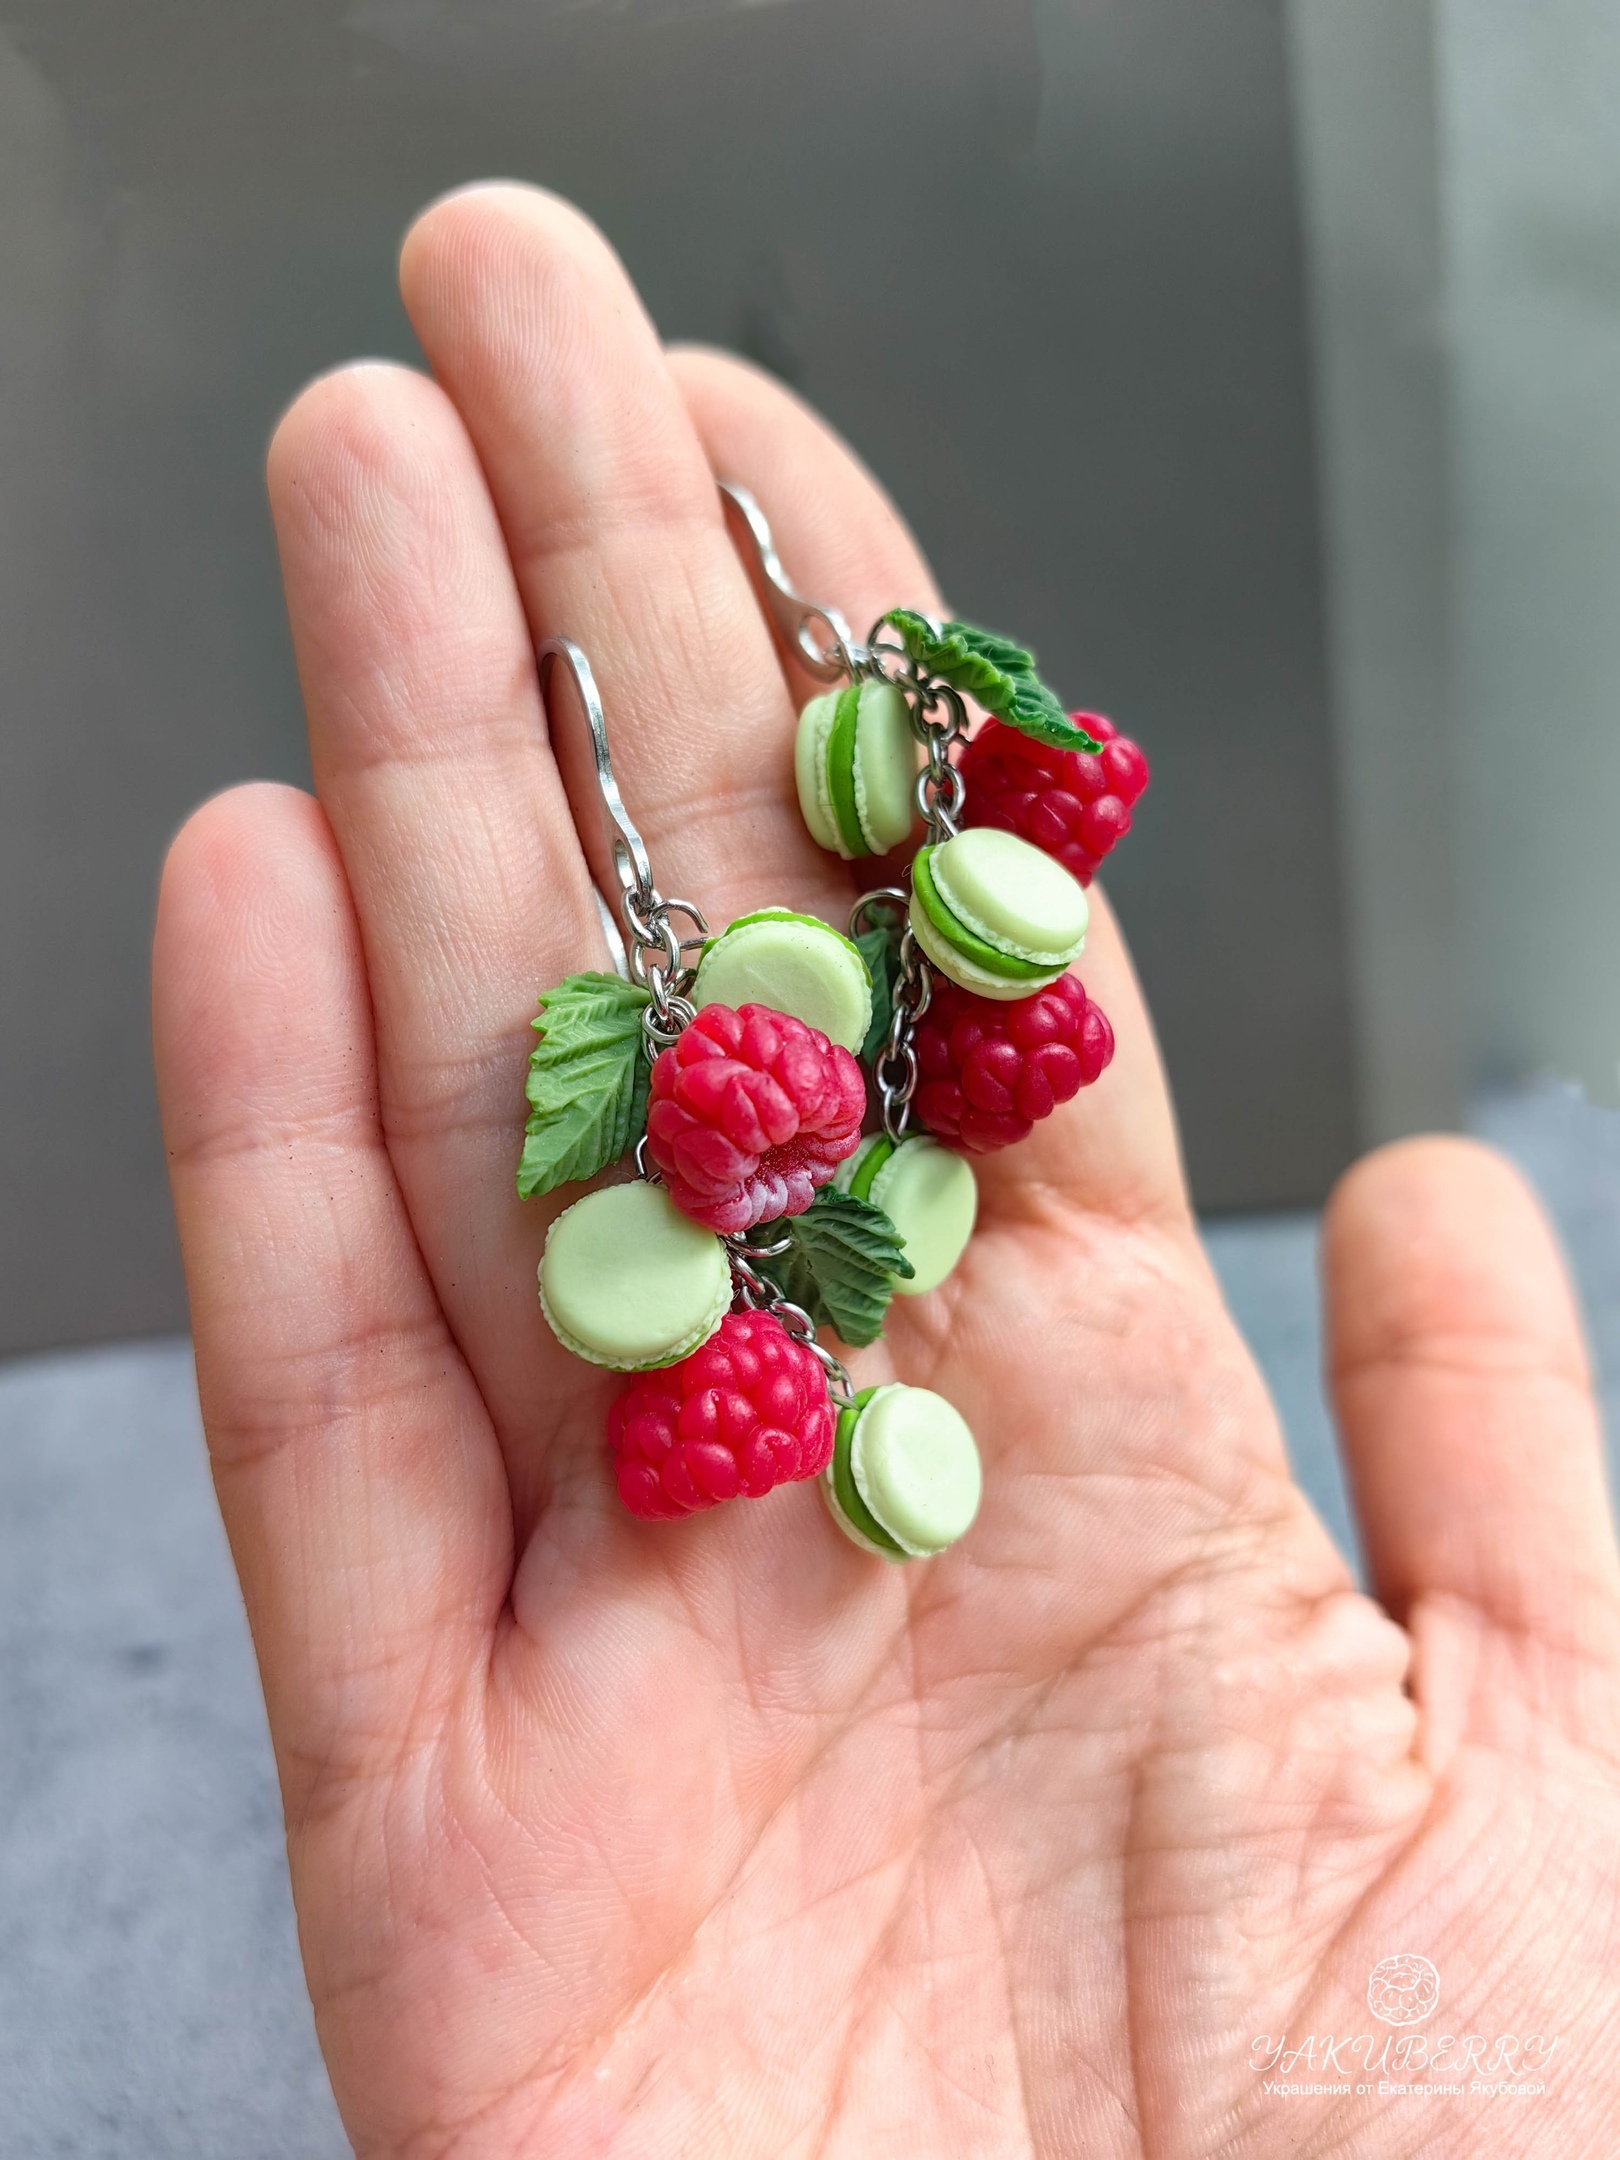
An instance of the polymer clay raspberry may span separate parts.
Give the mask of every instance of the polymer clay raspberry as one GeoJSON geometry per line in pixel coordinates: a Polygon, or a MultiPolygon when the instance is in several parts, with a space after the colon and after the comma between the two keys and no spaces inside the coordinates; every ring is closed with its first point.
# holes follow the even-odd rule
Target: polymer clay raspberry
{"type": "Polygon", "coordinates": [[[1088,883],[1105,857],[1132,827],[1132,807],[1148,785],[1150,770],[1144,753],[1101,715],[1079,712],[1069,716],[1103,747],[1096,753],[1067,750],[1033,738],[991,719],[968,744],[959,762],[967,793],[963,825],[994,828],[1016,834],[1055,858],[1081,882],[1088,883]]]}
{"type": "Polygon", "coordinates": [[[918,1118],[938,1138],[969,1153],[987,1153],[1025,1139],[1037,1122],[1097,1079],[1113,1057],[1114,1037],[1108,1020],[1074,976],[1066,974],[1034,995],[1015,1002],[984,999],[941,978],[913,1039],[922,1077],[912,1106],[918,1118]]]}
{"type": "Polygon", "coordinates": [[[851,1053],[795,1018],[752,1004],[737,1009],[709,1004],[653,1064],[647,1127],[648,1152],[664,1177],[670,1196],[686,1215],[723,1235],[744,1232],[760,1222],[800,1214],[859,1144],[866,1100],[862,1071],[851,1053]]]}
{"type": "Polygon", "coordinates": [[[823,1471],[831,1456],[836,1422],[823,1371],[816,1358],[767,1312],[731,1313],[701,1350],[681,1363],[641,1377],[617,1397],[608,1414],[608,1436],[620,1497],[630,1512],[645,1519],[675,1519],[737,1496],[759,1497],[783,1483],[811,1478],[823,1471]]]}

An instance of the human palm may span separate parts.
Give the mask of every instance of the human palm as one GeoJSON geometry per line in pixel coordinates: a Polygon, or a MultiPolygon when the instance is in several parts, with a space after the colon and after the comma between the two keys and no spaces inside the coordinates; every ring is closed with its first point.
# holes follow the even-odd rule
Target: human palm
{"type": "Polygon", "coordinates": [[[843,917],[854,886],[799,826],[789,771],[794,697],[720,519],[715,472],[754,489],[800,585],[863,621],[930,590],[904,528],[851,457],[782,390],[716,355],[665,356],[596,235],[551,199],[510,188],[452,197],[406,243],[404,292],[438,383],[389,367],[349,369],[306,391],[278,432],[271,472],[318,791],[243,788],[199,811],[174,847],[159,913],[156,1008],[162,1086],[210,1447],[265,1678],[309,1985],[344,2122],[363,2155],[755,2156],[1608,2154],[1619,2099],[1620,1582],[1577,1326],[1547,1233],[1511,1172],[1461,1143],[1407,1145],[1360,1166],[1330,1209],[1325,1249],[1336,1399],[1378,1605],[1361,1595],[1289,1477],[1275,1418],[1197,1244],[1148,1023],[1105,908],[1083,966],[1121,1045],[1102,1083],[983,1170],[982,1226],[954,1280],[893,1312],[887,1348],[858,1362],[939,1388],[969,1417],[986,1458],[986,1503],[965,1543],[930,1564],[891,1569],[847,1544],[803,1485],[674,1525],[636,1523],[614,1501],[600,1435],[613,1382],[560,1352],[537,1311],[533,1273],[553,1204],[513,1196],[522,1071],[537,992],[602,955],[588,867],[604,868],[559,711],[554,764],[533,668],[538,637],[577,638],[601,679],[622,787],[663,884],[720,920],[772,901],[843,917]],[[1369,1967],[1409,1950],[1434,1960],[1445,1992],[1431,2034],[1563,2034],[1538,2098],[1278,2097],[1257,2072],[1256,2037],[1364,2033],[1369,1967]]]}

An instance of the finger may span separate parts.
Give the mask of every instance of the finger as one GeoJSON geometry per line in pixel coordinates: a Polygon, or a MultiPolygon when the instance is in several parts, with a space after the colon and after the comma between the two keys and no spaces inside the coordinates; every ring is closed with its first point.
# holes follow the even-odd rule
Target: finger
{"type": "Polygon", "coordinates": [[[162,1113],[190,1295],[201,1398],[219,1497],[252,1624],[290,1816],[297,1817],[321,1780],[363,1778],[394,1761],[419,1718],[481,1671],[510,1575],[510,1511],[498,1450],[421,1265],[380,1132],[371,1030],[356,922],[330,835],[316,805],[291,789],[242,788],[197,812],[174,844],[163,879],[154,953],[154,1024],[162,1113]]]}
{"type": "MultiPolygon", "coordinates": [[[[855,455],[797,398],[757,370],[717,353],[686,348],[670,359],[714,473],[743,482],[761,503],[789,576],[803,595],[840,606],[860,635],[887,608],[902,604],[932,609],[940,605],[926,565],[894,506],[855,455]]],[[[1115,1062],[1095,1087],[1042,1125],[1014,1152],[979,1163],[986,1205],[1017,1211],[1039,1204],[1045,1193],[1115,1214],[1188,1219],[1174,1122],[1154,1035],[1117,924],[1098,887],[1092,886],[1093,924],[1078,972],[1115,1027],[1115,1062]]],[[[813,687],[793,672],[794,688],[801,698],[813,687]]]]}
{"type": "Polygon", "coordinates": [[[518,1202],[514,1182],[523,1112],[523,1078],[538,994],[570,972],[607,961],[586,870],[544,729],[527,626],[478,459],[450,402],[435,384],[397,367],[349,368],[310,387],[281,422],[267,468],[319,795],[336,837],[358,914],[375,1014],[382,1126],[424,1259],[456,1339],[470,1360],[507,1449],[520,1525],[533,1519],[549,1470],[542,1441],[580,1374],[556,1349],[539,1313],[533,1280],[549,1211],[518,1202]]]}
{"type": "Polygon", "coordinates": [[[1324,1225],[1324,1271],[1331,1384],[1373,1585],[1396,1618],[1406,1619],[1425,1601],[1456,1601],[1510,1635],[1558,1647],[1613,1641],[1620,1573],[1604,1482],[1600,1435],[1574,1301],[1548,1226],[1523,1182],[1501,1158],[1471,1142],[1431,1139],[1384,1148],[1351,1170],[1332,1198],[1324,1225]]]}
{"type": "MultiPolygon", "coordinates": [[[[535,190],[489,186],[452,197],[425,213],[405,243],[400,277],[408,311],[434,369],[465,419],[489,479],[534,635],[569,635],[585,648],[601,685],[620,789],[648,844],[659,887],[692,898],[718,922],[771,900],[823,910],[848,882],[810,840],[797,816],[792,779],[792,717],[771,644],[725,530],[717,490],[652,328],[618,262],[595,229],[567,206],[535,190]]],[[[580,728],[552,700],[552,723],[587,848],[600,866],[599,811],[580,750],[580,728]]]]}

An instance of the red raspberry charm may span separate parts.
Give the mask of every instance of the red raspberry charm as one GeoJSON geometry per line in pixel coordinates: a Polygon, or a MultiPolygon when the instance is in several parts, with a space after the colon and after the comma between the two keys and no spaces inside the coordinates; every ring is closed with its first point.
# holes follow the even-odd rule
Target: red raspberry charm
{"type": "Polygon", "coordinates": [[[608,1414],[608,1436],[620,1497],[631,1513],[644,1519],[672,1519],[705,1509],[736,1496],[760,1497],[780,1484],[817,1476],[831,1457],[835,1419],[824,1372],[815,1357],[767,1312],[730,1313],[704,1347],[674,1366],[641,1375],[615,1399],[608,1414]]]}
{"type": "Polygon", "coordinates": [[[1034,740],[996,720],[988,721],[968,744],[959,763],[966,787],[965,825],[993,827],[1015,833],[1055,858],[1083,883],[1088,883],[1103,859],[1132,826],[1131,808],[1149,784],[1149,766],[1143,752],[1101,715],[1078,712],[1069,716],[1104,746],[1098,754],[1066,750],[1034,740]]]}
{"type": "Polygon", "coordinates": [[[1075,976],[1067,974],[1029,998],[1007,1003],[974,996],[935,974],[932,997],[914,1038],[922,1078],[913,1103],[918,1118],[937,1138],[970,1154],[988,1153],[1026,1138],[1034,1125],[1099,1077],[1112,1058],[1115,1042],[1110,1024],[1075,976]]]}
{"type": "Polygon", "coordinates": [[[674,1201],[689,1217],[724,1235],[745,1231],[760,1222],[802,1212],[860,1141],[866,1098],[861,1069],[851,1053],[797,1019],[751,1003],[735,1010],[719,1004],[707,1006],[652,1066],[647,1145],[674,1201]]]}

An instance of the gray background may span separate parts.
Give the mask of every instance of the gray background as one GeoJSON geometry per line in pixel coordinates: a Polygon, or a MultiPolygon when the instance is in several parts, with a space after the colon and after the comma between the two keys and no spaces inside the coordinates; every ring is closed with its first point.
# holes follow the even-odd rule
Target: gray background
{"type": "Polygon", "coordinates": [[[1308,349],[1283,7],[1269,0],[793,0],[783,6],[565,7],[529,0],[0,0],[0,648],[6,653],[0,815],[0,1350],[176,1328],[184,1318],[148,1077],[144,958],[161,847],[192,802],[240,777],[302,777],[301,728],[260,484],[261,451],[276,412],[310,373],[354,352],[411,353],[392,283],[396,242],[413,209],[446,184],[491,171],[541,179],[581,200],[619,245],[664,331],[749,350],[819,401],[887,477],[962,610],[1029,636],[1070,698],[1109,710],[1150,748],[1156,784],[1110,884],[1125,913],[1178,1084],[1194,1180],[1207,1207],[1314,1199],[1353,1145],[1354,1105],[1319,587],[1308,349]]]}

